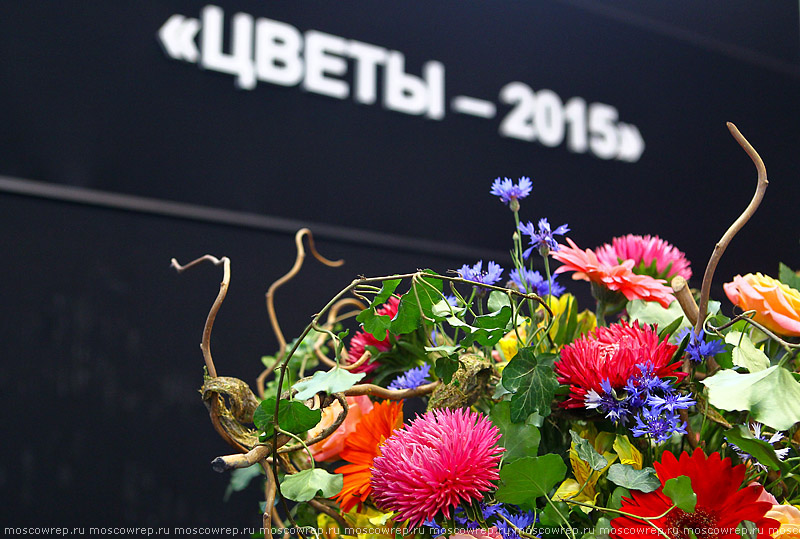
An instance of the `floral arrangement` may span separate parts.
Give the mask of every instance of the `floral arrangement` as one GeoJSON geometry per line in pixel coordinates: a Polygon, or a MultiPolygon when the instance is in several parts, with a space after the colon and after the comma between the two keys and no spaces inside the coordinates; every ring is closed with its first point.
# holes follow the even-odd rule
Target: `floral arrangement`
{"type": "Polygon", "coordinates": [[[293,269],[269,288],[266,305],[281,348],[267,359],[255,393],[242,380],[217,376],[210,350],[211,329],[231,276],[228,260],[206,256],[177,270],[207,259],[224,267],[223,285],[207,319],[202,346],[207,372],[201,392],[216,430],[238,453],[214,459],[213,469],[232,472],[235,489],[260,476],[265,483],[264,536],[335,537],[567,538],[623,538],[800,537],[800,386],[796,356],[800,341],[800,276],[781,264],[778,280],[761,274],[737,275],[723,286],[735,316],[723,316],[720,303],[709,298],[716,265],[731,239],[756,210],[768,182],[761,158],[731,123],[728,128],[756,165],[759,180],[753,201],[716,245],[698,291],[687,286],[693,270],[682,251],[657,236],[625,235],[595,249],[579,248],[566,224],[554,228],[546,218],[523,223],[519,213],[534,187],[530,178],[496,178],[489,191],[510,210],[513,228],[510,272],[493,261],[468,264],[448,275],[428,271],[354,280],[320,310],[303,333],[287,344],[277,320],[273,300],[276,290],[297,273],[305,256],[304,238],[308,237],[313,256],[327,265],[340,264],[318,255],[308,230],[297,233],[298,258],[293,269]],[[563,278],[588,282],[596,305],[582,311],[563,278]],[[358,326],[352,335],[343,327],[353,316],[358,326]],[[403,415],[416,408],[415,418],[403,415]]]}

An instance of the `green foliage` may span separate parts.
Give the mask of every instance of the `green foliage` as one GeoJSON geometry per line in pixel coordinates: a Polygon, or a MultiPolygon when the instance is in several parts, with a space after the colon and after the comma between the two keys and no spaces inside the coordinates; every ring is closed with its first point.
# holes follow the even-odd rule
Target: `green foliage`
{"type": "Polygon", "coordinates": [[[253,479],[262,475],[262,469],[260,464],[254,464],[248,467],[234,469],[230,474],[230,479],[223,498],[224,502],[228,500],[233,492],[238,492],[247,488],[253,479]]]}
{"type": "Polygon", "coordinates": [[[607,476],[610,481],[615,484],[626,489],[637,490],[645,493],[657,490],[662,485],[657,477],[653,468],[645,468],[638,470],[627,464],[616,463],[610,467],[607,476]]]}
{"type": "Polygon", "coordinates": [[[733,443],[743,451],[750,454],[755,458],[763,465],[773,470],[785,473],[789,473],[789,466],[779,459],[773,447],[767,441],[756,438],[746,426],[741,425],[724,432],[729,443],[733,443]]]}
{"type": "Polygon", "coordinates": [[[725,337],[725,342],[734,346],[732,353],[732,363],[737,366],[745,368],[752,373],[767,369],[770,365],[770,361],[764,352],[756,348],[748,335],[738,331],[730,331],[725,337]]]}
{"type": "Polygon", "coordinates": [[[780,263],[779,266],[779,280],[783,283],[792,288],[796,290],[800,290],[800,276],[795,272],[788,266],[786,264],[780,263]]]}
{"type": "MultiPolygon", "coordinates": [[[[278,422],[280,429],[296,434],[303,433],[316,425],[321,419],[321,411],[308,409],[301,401],[281,399],[279,407],[278,416],[278,422]]],[[[254,422],[258,430],[264,433],[263,439],[270,437],[274,432],[272,423],[276,405],[276,397],[272,396],[261,402],[254,414],[254,422]]]]}
{"type": "Polygon", "coordinates": [[[579,434],[572,430],[570,430],[572,441],[575,445],[576,452],[579,458],[585,462],[587,462],[592,469],[596,471],[602,471],[608,464],[607,459],[598,452],[587,439],[582,438],[579,434]]]}
{"type": "Polygon", "coordinates": [[[401,279],[392,279],[383,281],[381,290],[373,299],[369,307],[361,312],[355,319],[363,325],[365,331],[373,335],[376,339],[381,340],[386,339],[386,333],[389,329],[392,323],[391,318],[387,315],[376,315],[376,309],[388,300],[392,295],[397,287],[401,283],[401,279]]]}
{"type": "Polygon", "coordinates": [[[554,486],[565,478],[567,469],[561,457],[555,454],[549,454],[537,457],[524,457],[504,466],[499,472],[502,484],[494,496],[499,502],[515,504],[528,509],[534,509],[536,505],[536,499],[547,494],[554,486]]]}
{"type": "Polygon", "coordinates": [[[777,365],[767,369],[748,374],[741,374],[729,369],[722,370],[701,382],[708,388],[708,401],[714,406],[720,409],[730,411],[749,411],[753,419],[777,430],[786,430],[800,420],[800,385],[788,370],[777,365]]]}
{"type": "MultiPolygon", "coordinates": [[[[398,312],[391,322],[390,333],[397,335],[402,335],[413,332],[422,324],[422,314],[431,319],[438,320],[442,318],[433,313],[433,306],[442,300],[442,280],[431,277],[420,277],[418,282],[413,282],[409,291],[402,296],[398,308],[398,312]]],[[[426,273],[435,274],[429,270],[425,270],[426,273]]]]}
{"type": "Polygon", "coordinates": [[[321,496],[327,498],[331,497],[339,493],[343,487],[343,474],[332,474],[320,468],[315,468],[301,471],[295,474],[285,476],[281,483],[281,492],[283,496],[291,500],[302,502],[306,502],[312,499],[321,492],[321,496]]]}
{"type": "Polygon", "coordinates": [[[512,423],[510,416],[510,404],[507,400],[492,406],[489,416],[492,423],[500,430],[501,435],[500,444],[507,449],[503,455],[503,461],[510,462],[525,457],[536,456],[541,436],[539,430],[536,426],[525,423],[512,423]]]}
{"type": "Polygon", "coordinates": [[[500,310],[504,307],[512,308],[512,303],[510,298],[508,294],[500,291],[495,290],[490,292],[487,303],[488,308],[491,312],[495,312],[500,310]]]}
{"type": "Polygon", "coordinates": [[[450,356],[444,356],[437,359],[434,368],[434,372],[439,379],[445,384],[450,384],[451,381],[454,374],[459,368],[459,361],[457,355],[452,355],[450,356]]]}
{"type": "MultiPolygon", "coordinates": [[[[661,334],[666,327],[671,329],[671,335],[676,335],[681,329],[693,327],[684,314],[678,302],[672,302],[668,308],[665,308],[656,302],[640,300],[632,300],[627,303],[626,308],[630,322],[638,321],[646,324],[657,325],[661,334]],[[681,320],[676,324],[676,320],[681,320]]],[[[708,315],[714,315],[719,311],[721,303],[717,301],[710,301],[708,305],[708,315]]]]}
{"type": "Polygon", "coordinates": [[[537,356],[532,346],[520,349],[513,359],[506,366],[503,371],[502,383],[505,388],[513,393],[511,400],[511,420],[516,423],[523,422],[532,412],[538,412],[543,418],[551,413],[551,406],[556,390],[559,385],[553,370],[553,365],[557,356],[553,354],[541,354],[537,356]]]}
{"type": "Polygon", "coordinates": [[[295,398],[302,401],[312,397],[319,392],[324,392],[330,394],[341,392],[350,388],[366,376],[366,373],[351,373],[343,369],[337,367],[327,371],[318,371],[309,379],[298,382],[294,387],[297,391],[295,398]]]}
{"type": "Polygon", "coordinates": [[[682,475],[668,480],[664,483],[663,494],[670,498],[678,508],[688,513],[694,513],[697,501],[697,496],[693,491],[690,477],[682,475]]]}
{"type": "Polygon", "coordinates": [[[630,499],[631,495],[630,491],[626,488],[622,487],[617,487],[612,493],[611,497],[609,501],[609,507],[613,509],[620,509],[622,506],[622,498],[625,497],[630,499]]]}
{"type": "Polygon", "coordinates": [[[504,335],[508,329],[512,315],[512,311],[510,307],[506,305],[499,310],[485,315],[475,317],[473,323],[469,324],[456,317],[451,317],[447,318],[447,322],[454,328],[458,328],[464,331],[465,335],[459,343],[461,347],[467,347],[476,342],[484,346],[494,346],[504,335]]]}
{"type": "Polygon", "coordinates": [[[567,299],[567,307],[557,319],[557,330],[553,340],[555,344],[560,346],[571,343],[576,337],[576,333],[579,328],[577,316],[578,314],[578,308],[577,301],[573,298],[567,299]]]}

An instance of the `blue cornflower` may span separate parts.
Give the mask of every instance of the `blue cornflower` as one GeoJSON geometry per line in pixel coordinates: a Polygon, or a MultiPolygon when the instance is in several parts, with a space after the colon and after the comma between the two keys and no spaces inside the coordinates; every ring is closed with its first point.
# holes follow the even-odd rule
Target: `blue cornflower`
{"type": "Polygon", "coordinates": [[[527,197],[530,193],[532,189],[532,182],[529,177],[524,176],[519,179],[517,184],[514,184],[510,178],[496,178],[493,183],[490,192],[491,195],[499,196],[501,201],[509,206],[514,211],[518,211],[519,207],[518,200],[527,197]]]}
{"type": "MultiPolygon", "coordinates": [[[[536,516],[534,512],[521,512],[517,514],[513,514],[503,507],[498,511],[498,513],[504,517],[518,529],[525,531],[529,527],[533,525],[536,521],[536,516]]],[[[498,518],[495,524],[504,539],[521,539],[513,527],[508,524],[504,519],[498,518]]]]}
{"type": "Polygon", "coordinates": [[[440,537],[447,533],[446,529],[438,524],[432,519],[431,519],[424,522],[423,524],[431,529],[431,534],[435,537],[440,537]]]}
{"type": "Polygon", "coordinates": [[[646,404],[651,407],[656,411],[662,411],[667,410],[670,412],[681,409],[687,409],[696,404],[696,403],[691,397],[679,394],[673,390],[669,392],[664,392],[663,396],[655,395],[650,395],[647,400],[646,404]]]}
{"type": "Polygon", "coordinates": [[[606,418],[610,419],[616,423],[622,424],[626,424],[631,413],[630,406],[627,399],[618,399],[607,378],[601,381],[602,395],[593,389],[588,391],[584,399],[586,409],[596,409],[602,413],[606,413],[606,418]]]}
{"type": "MultiPolygon", "coordinates": [[[[762,424],[757,422],[752,422],[750,425],[750,430],[752,431],[755,438],[765,441],[771,445],[782,440],[785,434],[781,432],[775,432],[771,437],[767,438],[767,436],[762,434],[762,424]]],[[[727,442],[743,461],[752,460],[753,464],[759,469],[766,470],[766,467],[758,461],[753,459],[752,455],[742,450],[737,446],[729,441],[727,442]]],[[[782,448],[780,449],[775,449],[776,456],[781,460],[785,459],[790,451],[790,448],[782,448]]]]}
{"type": "Polygon", "coordinates": [[[523,292],[531,292],[543,297],[549,293],[555,297],[559,297],[565,292],[565,288],[555,281],[555,276],[551,277],[550,287],[540,272],[521,268],[512,270],[510,276],[511,280],[518,289],[523,292]]]}
{"type": "Polygon", "coordinates": [[[393,390],[410,389],[414,389],[429,381],[428,378],[430,370],[430,365],[426,363],[419,367],[411,369],[405,373],[397,377],[387,388],[393,390]]]}
{"type": "Polygon", "coordinates": [[[636,417],[636,425],[631,429],[634,436],[639,437],[646,435],[653,439],[658,444],[668,441],[674,433],[686,434],[686,424],[673,412],[668,411],[661,413],[655,409],[647,408],[636,417]]]}
{"type": "Polygon", "coordinates": [[[708,359],[720,353],[725,351],[724,343],[718,340],[705,342],[704,338],[705,332],[702,330],[700,335],[695,334],[691,328],[684,328],[676,337],[679,343],[689,334],[690,338],[689,342],[686,347],[685,352],[692,361],[696,363],[701,363],[704,359],[708,359]]]}
{"type": "Polygon", "coordinates": [[[538,248],[540,253],[544,257],[551,251],[559,251],[559,245],[553,236],[558,235],[562,235],[566,233],[570,230],[567,224],[562,225],[551,231],[550,224],[546,218],[541,218],[538,223],[538,231],[530,221],[526,224],[520,224],[519,231],[526,235],[530,236],[530,247],[523,252],[523,258],[527,260],[534,248],[538,248]]]}
{"type": "Polygon", "coordinates": [[[443,298],[453,307],[457,307],[459,306],[459,302],[458,298],[454,295],[448,295],[443,298]]]}
{"type": "MultiPolygon", "coordinates": [[[[470,267],[466,264],[456,272],[464,279],[480,283],[492,285],[500,281],[504,269],[494,261],[490,261],[486,272],[482,271],[483,260],[470,267]]],[[[478,292],[482,292],[478,285],[475,286],[478,292]]]]}

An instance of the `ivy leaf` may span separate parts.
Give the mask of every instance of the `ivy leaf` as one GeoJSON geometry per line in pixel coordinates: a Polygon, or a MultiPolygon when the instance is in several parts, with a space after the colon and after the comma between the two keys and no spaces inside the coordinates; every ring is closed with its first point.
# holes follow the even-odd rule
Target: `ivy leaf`
{"type": "Polygon", "coordinates": [[[788,370],[777,365],[767,369],[748,374],[740,374],[730,369],[722,370],[701,382],[708,388],[708,400],[714,406],[720,409],[730,411],[750,411],[753,419],[777,430],[786,430],[800,420],[800,385],[788,370]]]}
{"type": "MultiPolygon", "coordinates": [[[[398,306],[398,312],[391,321],[390,332],[396,335],[408,334],[416,330],[422,322],[421,312],[430,318],[441,319],[433,314],[433,305],[441,300],[442,280],[426,276],[419,279],[425,283],[412,282],[410,290],[403,295],[398,306]],[[437,291],[432,290],[431,287],[437,291]]],[[[430,269],[424,272],[435,275],[430,269]]]]}
{"type": "Polygon", "coordinates": [[[612,493],[609,503],[609,507],[613,509],[621,509],[623,503],[622,500],[623,497],[631,498],[630,492],[627,488],[621,487],[617,487],[612,493]]]}
{"type": "Polygon", "coordinates": [[[330,394],[341,392],[350,388],[366,376],[366,373],[352,373],[340,368],[336,367],[328,371],[318,371],[309,379],[298,382],[294,387],[297,391],[295,398],[301,401],[312,397],[319,392],[325,392],[330,394]]]}
{"type": "Polygon", "coordinates": [[[591,468],[596,471],[602,471],[608,464],[608,460],[596,450],[589,441],[583,438],[577,433],[574,431],[570,430],[570,434],[573,442],[575,444],[578,457],[583,461],[588,463],[591,468]]]}
{"type": "Polygon", "coordinates": [[[365,331],[371,334],[378,340],[384,340],[386,337],[386,331],[391,327],[391,318],[387,315],[376,315],[376,308],[386,302],[391,296],[401,281],[401,279],[391,279],[383,282],[381,290],[373,299],[369,307],[361,312],[355,319],[363,325],[365,331]]]}
{"type": "MultiPolygon", "coordinates": [[[[308,430],[318,424],[321,419],[321,411],[308,409],[301,401],[281,399],[278,414],[278,423],[281,429],[295,434],[299,434],[308,430]]],[[[265,437],[270,437],[274,432],[272,422],[276,404],[276,397],[272,396],[261,402],[254,414],[254,423],[259,430],[264,432],[265,437]]]]}
{"type": "Polygon", "coordinates": [[[725,342],[734,346],[732,353],[732,361],[734,365],[746,368],[749,372],[753,373],[770,368],[770,361],[764,352],[756,348],[748,335],[738,331],[730,331],[725,337],[725,342]]]}
{"type": "Polygon", "coordinates": [[[559,482],[565,478],[567,469],[561,457],[555,454],[548,454],[538,457],[524,457],[504,466],[500,471],[500,477],[503,483],[496,492],[495,497],[498,501],[523,506],[532,509],[536,508],[536,499],[546,494],[559,482]]]}
{"type": "Polygon", "coordinates": [[[543,417],[549,416],[551,410],[550,406],[559,385],[552,367],[557,356],[553,354],[542,354],[537,357],[532,347],[526,347],[519,350],[515,356],[506,366],[503,371],[502,382],[504,387],[514,393],[511,400],[511,420],[516,423],[523,422],[532,412],[537,412],[543,417]]]}
{"type": "Polygon", "coordinates": [[[781,263],[779,265],[779,280],[784,284],[796,290],[800,290],[800,275],[796,274],[788,265],[781,263]]]}
{"type": "Polygon", "coordinates": [[[691,480],[688,476],[683,475],[667,480],[664,485],[663,494],[670,498],[678,508],[688,513],[694,513],[697,501],[697,496],[692,489],[691,480]]]}
{"type": "Polygon", "coordinates": [[[491,421],[499,430],[501,434],[500,445],[507,448],[503,455],[504,462],[511,462],[520,458],[532,456],[536,456],[541,436],[539,430],[536,426],[527,423],[512,423],[510,416],[510,402],[502,401],[491,409],[489,417],[491,421]]]}
{"type": "Polygon", "coordinates": [[[503,306],[500,310],[489,314],[476,317],[472,326],[455,317],[449,317],[447,320],[451,326],[463,329],[467,335],[460,341],[459,345],[465,348],[476,342],[484,346],[494,346],[503,337],[507,330],[508,324],[512,316],[511,308],[507,306],[503,306]]]}
{"type": "Polygon", "coordinates": [[[434,371],[437,377],[445,384],[450,384],[451,381],[454,374],[459,368],[459,362],[457,356],[448,356],[446,357],[441,357],[437,359],[434,367],[434,371]]]}
{"type": "Polygon", "coordinates": [[[767,441],[755,438],[747,427],[741,425],[725,432],[725,435],[729,443],[733,443],[743,451],[753,456],[763,465],[773,470],[782,472],[785,474],[789,474],[789,466],[779,459],[773,447],[767,441]]]}
{"type": "Polygon", "coordinates": [[[329,498],[341,492],[343,485],[343,474],[337,474],[334,475],[320,468],[302,470],[295,474],[285,476],[281,483],[281,492],[283,496],[289,499],[300,502],[306,502],[311,500],[321,491],[322,497],[329,498]]]}
{"type": "Polygon", "coordinates": [[[491,312],[495,312],[500,310],[507,305],[511,309],[511,300],[507,294],[497,290],[495,290],[490,292],[487,304],[488,308],[491,312]]]}
{"type": "Polygon", "coordinates": [[[621,487],[632,490],[637,490],[646,493],[656,491],[661,485],[661,481],[656,477],[654,468],[645,468],[638,470],[629,465],[625,464],[616,463],[609,468],[608,475],[608,480],[621,487]]]}

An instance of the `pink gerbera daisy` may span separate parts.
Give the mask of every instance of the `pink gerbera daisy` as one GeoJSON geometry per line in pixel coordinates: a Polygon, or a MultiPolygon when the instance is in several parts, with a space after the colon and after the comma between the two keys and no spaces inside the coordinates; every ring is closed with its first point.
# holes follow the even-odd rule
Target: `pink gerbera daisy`
{"type": "Polygon", "coordinates": [[[638,365],[650,363],[653,368],[653,373],[660,378],[671,377],[684,378],[686,374],[678,371],[681,362],[670,363],[677,346],[670,344],[665,340],[660,341],[657,332],[648,325],[640,327],[637,321],[633,326],[623,321],[606,327],[599,327],[594,334],[584,335],[561,350],[560,356],[554,367],[559,383],[570,385],[570,396],[561,406],[567,408],[575,408],[584,407],[587,392],[593,390],[598,393],[603,393],[602,382],[606,379],[612,388],[618,390],[623,388],[630,377],[640,372],[638,365]]]}
{"type": "Polygon", "coordinates": [[[372,479],[373,497],[379,507],[398,512],[397,521],[410,520],[410,526],[415,527],[441,513],[447,518],[451,518],[451,510],[459,503],[483,499],[483,494],[495,487],[491,482],[499,479],[498,466],[504,448],[495,446],[500,438],[500,431],[484,416],[468,409],[440,409],[430,411],[414,420],[405,430],[395,431],[381,448],[381,454],[373,460],[372,479]]]}
{"type": "MultiPolygon", "coordinates": [[[[391,347],[388,332],[383,340],[376,339],[373,335],[360,329],[351,339],[347,359],[349,364],[356,363],[367,350],[366,346],[373,346],[380,352],[388,351],[391,347]]],[[[386,303],[376,309],[376,315],[386,315],[392,318],[397,314],[399,302],[399,298],[392,296],[386,303]]],[[[363,372],[368,373],[376,369],[379,365],[374,362],[374,358],[352,370],[352,372],[359,373],[363,372]]]]}
{"type": "Polygon", "coordinates": [[[597,259],[609,265],[616,265],[628,260],[634,260],[633,272],[639,274],[649,275],[656,278],[669,280],[676,275],[680,275],[688,281],[692,274],[689,261],[685,258],[685,254],[672,245],[657,236],[642,236],[629,234],[621,237],[613,238],[611,244],[604,244],[596,250],[597,259]]]}
{"type": "Polygon", "coordinates": [[[582,250],[568,237],[569,247],[560,244],[559,250],[550,252],[551,256],[564,264],[556,270],[556,274],[574,270],[573,279],[590,281],[602,286],[611,291],[621,293],[627,300],[640,299],[647,301],[656,301],[664,307],[668,307],[674,299],[669,288],[664,285],[666,281],[645,275],[637,275],[632,270],[635,263],[631,260],[626,260],[620,264],[612,265],[600,260],[596,254],[590,249],[582,250]]]}

